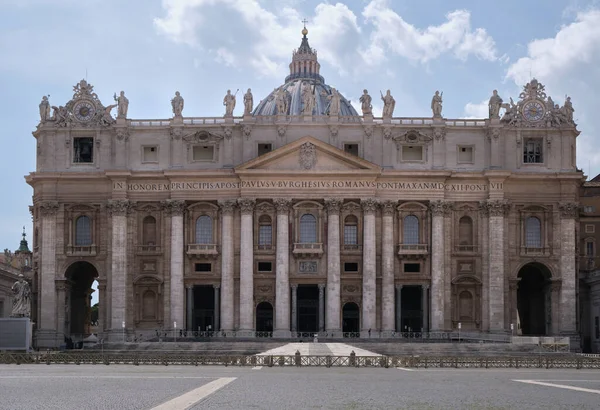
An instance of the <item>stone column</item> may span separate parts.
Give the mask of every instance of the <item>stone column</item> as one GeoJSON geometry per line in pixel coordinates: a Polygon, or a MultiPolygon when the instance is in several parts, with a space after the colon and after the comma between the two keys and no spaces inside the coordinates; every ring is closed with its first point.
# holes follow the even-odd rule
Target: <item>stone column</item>
{"type": "Polygon", "coordinates": [[[486,332],[490,330],[489,323],[490,316],[489,311],[489,258],[490,254],[489,239],[489,213],[486,201],[480,201],[479,206],[481,234],[480,236],[481,240],[480,246],[482,258],[481,260],[482,282],[481,319],[481,329],[486,332]]]}
{"type": "Polygon", "coordinates": [[[325,288],[325,284],[318,284],[319,294],[319,301],[318,312],[319,316],[318,321],[318,328],[319,332],[323,332],[325,329],[325,297],[324,293],[325,288]]]}
{"type": "Polygon", "coordinates": [[[444,330],[444,315],[445,309],[444,296],[444,288],[445,280],[444,276],[445,268],[445,257],[444,252],[445,248],[444,237],[444,216],[450,209],[450,203],[438,200],[430,202],[430,209],[432,216],[431,249],[431,295],[430,299],[431,307],[430,322],[432,331],[440,331],[444,330]]]}
{"type": "Polygon", "coordinates": [[[396,285],[395,288],[396,298],[395,303],[396,323],[395,321],[396,326],[396,330],[397,332],[401,332],[403,331],[402,327],[401,318],[401,292],[403,285],[396,285]]]}
{"type": "Polygon", "coordinates": [[[255,200],[250,198],[242,198],[237,201],[241,211],[241,235],[240,258],[240,304],[239,308],[240,312],[240,330],[245,331],[250,331],[254,330],[253,321],[254,312],[253,289],[253,270],[254,266],[253,247],[253,213],[255,204],[255,200]]]}
{"type": "Polygon", "coordinates": [[[110,200],[107,207],[112,220],[112,235],[111,252],[112,256],[111,267],[111,319],[110,329],[117,341],[122,339],[122,322],[126,321],[127,291],[127,213],[131,206],[129,200],[110,200]]]}
{"type": "Polygon", "coordinates": [[[58,334],[70,334],[70,329],[66,327],[66,323],[68,320],[67,314],[67,310],[71,307],[66,305],[67,300],[66,296],[70,290],[70,284],[68,284],[66,279],[61,280],[56,280],[55,284],[57,300],[57,326],[56,330],[58,334]]]}
{"type": "Polygon", "coordinates": [[[510,330],[510,323],[514,324],[513,325],[513,330],[511,335],[517,336],[519,330],[517,326],[518,322],[517,294],[517,292],[521,278],[511,279],[509,282],[509,287],[510,309],[510,315],[509,319],[510,321],[508,330],[510,330]]]}
{"type": "Polygon", "coordinates": [[[504,217],[509,208],[509,204],[503,200],[488,200],[487,205],[489,216],[489,223],[488,230],[489,238],[488,242],[489,246],[489,273],[488,277],[489,319],[490,332],[505,332],[504,303],[505,276],[504,259],[504,217]]]}
{"type": "Polygon", "coordinates": [[[186,291],[187,289],[187,296],[186,300],[187,306],[187,325],[186,329],[189,331],[193,331],[194,330],[193,325],[194,307],[194,303],[193,286],[187,286],[186,291]]]}
{"type": "Polygon", "coordinates": [[[219,331],[220,329],[220,285],[213,285],[214,291],[214,326],[213,331],[219,331]]]}
{"type": "Polygon", "coordinates": [[[276,259],[275,320],[274,337],[290,337],[290,297],[289,274],[289,209],[291,202],[289,199],[278,198],[273,201],[277,211],[276,259]]]}
{"type": "Polygon", "coordinates": [[[551,308],[550,306],[551,314],[551,328],[548,334],[551,335],[560,335],[560,329],[559,325],[560,319],[560,299],[561,281],[555,280],[557,281],[552,281],[549,285],[551,308]]]}
{"type": "Polygon", "coordinates": [[[396,201],[385,201],[382,205],[382,298],[382,328],[384,332],[391,332],[395,330],[394,288],[394,246],[395,246],[393,233],[394,227],[393,217],[394,216],[396,201]]]}
{"type": "Polygon", "coordinates": [[[340,218],[339,213],[342,203],[342,199],[332,198],[328,198],[324,200],[328,215],[327,231],[327,294],[326,323],[325,327],[327,332],[336,333],[341,332],[341,300],[340,255],[340,218]]]}
{"type": "Polygon", "coordinates": [[[99,305],[98,314],[98,333],[103,334],[106,328],[105,318],[106,316],[106,305],[107,301],[106,294],[106,285],[104,281],[98,283],[98,301],[99,305]]]}
{"type": "Polygon", "coordinates": [[[368,337],[376,331],[376,249],[375,214],[378,204],[377,200],[373,198],[361,199],[361,204],[363,208],[363,222],[364,226],[363,241],[363,270],[362,307],[362,322],[361,337],[368,337]]]}
{"type": "Polygon", "coordinates": [[[422,289],[422,309],[423,315],[422,324],[423,332],[429,332],[429,313],[428,308],[429,304],[428,297],[429,286],[423,284],[422,289]]]}
{"type": "Polygon", "coordinates": [[[576,237],[575,224],[579,209],[577,203],[560,203],[559,208],[561,214],[560,229],[560,273],[562,281],[560,291],[560,319],[559,328],[561,333],[566,334],[575,334],[577,330],[576,321],[576,309],[577,305],[576,294],[576,237]]]}
{"type": "MultiPolygon", "coordinates": [[[[291,328],[292,332],[297,332],[297,291],[298,285],[296,284],[292,284],[291,287],[292,294],[291,323],[291,328]]],[[[294,336],[296,335],[291,335],[294,336]]]]}
{"type": "Polygon", "coordinates": [[[185,326],[184,307],[184,283],[183,278],[184,274],[183,269],[184,241],[184,233],[183,216],[185,208],[185,201],[179,200],[167,200],[165,203],[167,211],[171,216],[171,235],[170,254],[170,311],[171,315],[170,322],[166,327],[169,328],[174,326],[174,322],[177,322],[177,328],[182,330],[185,326]]]}
{"type": "Polygon", "coordinates": [[[221,325],[220,330],[227,331],[234,331],[234,244],[233,215],[236,203],[236,200],[225,200],[219,202],[221,213],[222,230],[221,235],[221,301],[220,311],[221,315],[221,325]]]}
{"type": "Polygon", "coordinates": [[[57,274],[56,257],[56,217],[59,207],[58,202],[42,202],[39,207],[42,217],[42,234],[38,241],[41,242],[41,260],[39,285],[38,290],[40,311],[37,335],[38,343],[38,347],[58,347],[64,340],[56,340],[56,310],[57,300],[55,284],[55,279],[57,274]]]}

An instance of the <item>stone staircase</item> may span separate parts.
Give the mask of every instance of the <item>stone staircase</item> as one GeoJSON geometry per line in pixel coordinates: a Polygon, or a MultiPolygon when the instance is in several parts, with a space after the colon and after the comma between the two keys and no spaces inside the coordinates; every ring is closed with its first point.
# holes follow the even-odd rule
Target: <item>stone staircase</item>
{"type": "Polygon", "coordinates": [[[383,342],[369,342],[351,341],[349,345],[383,355],[394,356],[410,356],[414,355],[433,356],[505,356],[528,355],[549,354],[549,352],[543,351],[536,345],[515,344],[501,343],[405,343],[383,342]]]}
{"type": "MultiPolygon", "coordinates": [[[[186,354],[216,355],[253,355],[282,346],[288,342],[272,341],[220,341],[202,342],[151,342],[129,343],[105,343],[103,349],[106,352],[118,352],[122,353],[129,352],[149,353],[164,352],[186,354]]],[[[90,348],[86,348],[86,351],[99,351],[102,349],[100,345],[96,345],[90,348]]]]}

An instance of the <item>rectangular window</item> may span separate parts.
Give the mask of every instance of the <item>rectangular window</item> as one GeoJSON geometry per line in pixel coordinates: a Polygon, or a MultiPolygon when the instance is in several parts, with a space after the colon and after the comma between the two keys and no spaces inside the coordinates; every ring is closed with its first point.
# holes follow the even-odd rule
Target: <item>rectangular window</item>
{"type": "Polygon", "coordinates": [[[258,156],[259,156],[263,155],[272,151],[272,144],[268,143],[259,143],[258,146],[258,156]]]}
{"type": "Polygon", "coordinates": [[[402,146],[402,161],[422,161],[423,159],[423,146],[414,146],[404,145],[406,146],[402,146]]]}
{"type": "Polygon", "coordinates": [[[344,144],[344,151],[347,153],[357,156],[359,156],[359,145],[357,144],[344,144]]]}
{"type": "Polygon", "coordinates": [[[420,264],[418,263],[406,263],[402,266],[404,266],[404,272],[407,273],[419,273],[420,271],[420,264]]]}
{"type": "Polygon", "coordinates": [[[143,149],[143,153],[142,162],[149,163],[147,162],[153,163],[158,162],[158,147],[154,146],[144,146],[143,149]]]}
{"type": "Polygon", "coordinates": [[[270,225],[260,225],[259,228],[259,245],[272,245],[272,226],[270,225]]]}
{"type": "Polygon", "coordinates": [[[526,139],[524,143],[524,153],[523,162],[531,164],[539,163],[543,163],[543,151],[542,140],[538,138],[534,139],[526,139]]]}
{"type": "Polygon", "coordinates": [[[473,147],[467,147],[459,146],[458,149],[458,163],[473,163],[473,147]]]}
{"type": "Polygon", "coordinates": [[[193,147],[193,161],[212,161],[214,158],[214,146],[203,146],[199,145],[193,147]]]}
{"type": "Polygon", "coordinates": [[[593,257],[595,254],[595,246],[594,242],[590,241],[589,241],[587,242],[586,243],[586,256],[591,257],[593,257]]]}
{"type": "Polygon", "coordinates": [[[272,262],[258,262],[258,271],[261,272],[272,272],[272,262]]]}
{"type": "Polygon", "coordinates": [[[357,245],[358,243],[358,229],[357,225],[345,225],[344,228],[344,244],[347,245],[357,245]]]}
{"type": "Polygon", "coordinates": [[[586,224],[585,227],[585,233],[595,233],[595,225],[591,224],[586,224]]]}
{"type": "Polygon", "coordinates": [[[212,270],[212,264],[210,263],[196,263],[195,266],[195,271],[198,272],[211,272],[212,270]]]}
{"type": "Polygon", "coordinates": [[[345,263],[344,264],[344,271],[347,272],[358,272],[358,263],[354,262],[347,262],[345,263]]]}
{"type": "Polygon", "coordinates": [[[74,151],[73,162],[76,163],[93,163],[93,143],[94,139],[91,137],[75,137],[73,140],[73,147],[74,151]]]}

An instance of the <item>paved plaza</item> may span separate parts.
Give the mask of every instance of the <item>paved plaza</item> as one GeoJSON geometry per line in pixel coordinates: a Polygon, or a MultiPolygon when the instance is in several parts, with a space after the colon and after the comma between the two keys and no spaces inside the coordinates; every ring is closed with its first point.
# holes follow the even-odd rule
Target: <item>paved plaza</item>
{"type": "Polygon", "coordinates": [[[350,356],[352,350],[358,356],[382,356],[376,353],[342,343],[290,343],[258,354],[263,356],[274,355],[282,355],[286,356],[293,355],[298,352],[303,356],[350,356]]]}
{"type": "Polygon", "coordinates": [[[145,409],[175,410],[188,409],[473,409],[597,409],[600,402],[600,372],[583,370],[479,369],[324,368],[210,367],[177,366],[81,365],[0,365],[0,409],[14,410],[59,409],[118,409],[122,410],[145,409]]]}

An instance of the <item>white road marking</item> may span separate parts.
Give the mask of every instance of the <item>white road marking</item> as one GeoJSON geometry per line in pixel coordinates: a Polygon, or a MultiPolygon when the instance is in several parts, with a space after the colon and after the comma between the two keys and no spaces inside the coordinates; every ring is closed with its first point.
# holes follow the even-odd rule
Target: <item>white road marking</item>
{"type": "Polygon", "coordinates": [[[263,366],[255,366],[251,369],[254,370],[261,370],[263,366]]]}
{"type": "Polygon", "coordinates": [[[402,367],[396,367],[396,369],[407,371],[415,371],[415,369],[406,368],[402,367]]]}
{"type": "MultiPolygon", "coordinates": [[[[584,388],[580,387],[564,385],[533,380],[512,380],[514,381],[523,383],[539,385],[543,386],[560,388],[565,389],[571,390],[591,393],[600,394],[600,390],[584,388]]],[[[577,382],[577,380],[571,380],[571,382],[577,382]]]]}
{"type": "Polygon", "coordinates": [[[107,375],[109,376],[95,375],[92,376],[80,375],[75,376],[71,375],[22,375],[20,376],[0,376],[0,379],[17,379],[28,378],[26,379],[35,378],[74,378],[79,379],[83,378],[98,379],[208,379],[214,379],[214,377],[206,376],[152,376],[138,375],[140,376],[132,375],[115,376],[107,375]]]}
{"type": "Polygon", "coordinates": [[[184,410],[189,408],[210,395],[222,388],[236,379],[235,377],[224,377],[215,380],[188,392],[151,409],[152,410],[184,410]]]}

